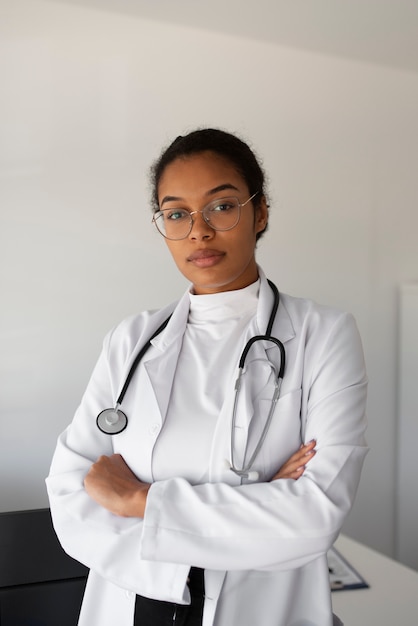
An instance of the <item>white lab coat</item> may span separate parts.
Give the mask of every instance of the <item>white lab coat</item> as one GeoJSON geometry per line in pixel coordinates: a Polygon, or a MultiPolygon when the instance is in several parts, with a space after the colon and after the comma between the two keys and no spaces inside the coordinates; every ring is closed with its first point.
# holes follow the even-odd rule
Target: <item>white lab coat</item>
{"type": "MultiPolygon", "coordinates": [[[[186,580],[190,565],[205,568],[205,603],[203,626],[328,626],[339,623],[332,615],[326,552],[334,542],[353,503],[367,449],[364,438],[367,382],[360,339],[352,316],[304,300],[282,295],[272,334],[283,341],[288,359],[281,394],[268,435],[254,467],[259,473],[259,483],[248,484],[228,469],[234,383],[219,415],[212,444],[208,484],[192,485],[180,476],[153,482],[153,448],[163,426],[188,312],[188,293],[178,303],[155,313],[146,312],[124,321],[106,337],[101,355],[72,424],[60,435],[47,484],[55,530],[66,552],[91,568],[78,626],[132,626],[135,594],[181,603],[190,601],[186,580]],[[120,453],[138,477],[153,484],[149,492],[144,519],[117,517],[95,503],[85,492],[82,481],[90,466],[101,454],[120,453]],[[165,330],[156,337],[133,378],[122,407],[129,418],[128,429],[112,437],[100,432],[95,424],[98,412],[114,405],[136,353],[174,308],[174,313],[165,330]],[[301,443],[317,439],[317,453],[299,480],[269,480],[301,443]]],[[[258,375],[244,377],[237,415],[235,459],[238,468],[255,446],[268,411],[273,388],[271,368],[265,364],[266,356],[276,360],[277,352],[270,344],[257,342],[248,358],[258,375]]],[[[262,271],[257,315],[243,340],[265,331],[274,298],[262,271]]]]}

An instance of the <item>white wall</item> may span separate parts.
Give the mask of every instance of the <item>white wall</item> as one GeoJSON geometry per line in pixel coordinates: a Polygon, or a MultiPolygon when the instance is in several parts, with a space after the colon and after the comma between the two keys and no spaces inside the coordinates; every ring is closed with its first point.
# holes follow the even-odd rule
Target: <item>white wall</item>
{"type": "Polygon", "coordinates": [[[399,344],[398,395],[399,421],[397,442],[399,458],[398,462],[397,489],[396,552],[399,558],[406,564],[418,570],[418,494],[416,474],[410,460],[415,457],[416,442],[418,438],[418,330],[417,326],[418,316],[418,282],[401,285],[399,292],[399,344]]]}
{"type": "Polygon", "coordinates": [[[151,230],[146,171],[164,143],[197,125],[213,125],[236,131],[252,141],[270,175],[272,208],[270,232],[260,245],[259,261],[283,291],[310,297],[351,310],[356,316],[364,341],[370,379],[369,442],[371,446],[357,502],[344,531],[378,549],[393,555],[395,543],[397,324],[396,298],[398,285],[418,277],[418,176],[418,75],[318,55],[248,40],[41,0],[0,0],[0,199],[1,205],[0,486],[0,510],[47,506],[43,482],[58,434],[71,419],[97,356],[104,333],[121,318],[140,309],[158,307],[182,293],[186,283],[178,276],[158,235],[151,230]]]}

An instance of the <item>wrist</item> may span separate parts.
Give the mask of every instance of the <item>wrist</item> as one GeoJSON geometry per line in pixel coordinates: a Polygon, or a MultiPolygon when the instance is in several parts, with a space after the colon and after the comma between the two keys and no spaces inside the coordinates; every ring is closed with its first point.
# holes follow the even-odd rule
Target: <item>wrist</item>
{"type": "Polygon", "coordinates": [[[137,491],[135,501],[134,508],[135,512],[133,516],[143,518],[145,514],[148,492],[151,486],[150,484],[145,483],[141,483],[137,491]]]}

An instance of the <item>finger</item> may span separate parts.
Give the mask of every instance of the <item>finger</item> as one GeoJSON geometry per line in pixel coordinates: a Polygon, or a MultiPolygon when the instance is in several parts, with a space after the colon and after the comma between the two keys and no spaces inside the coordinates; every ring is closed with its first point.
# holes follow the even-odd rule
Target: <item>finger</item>
{"type": "Polygon", "coordinates": [[[315,447],[317,441],[313,440],[306,444],[302,444],[301,448],[299,450],[289,461],[294,462],[300,461],[303,464],[312,458],[316,453],[315,447]]]}
{"type": "Polygon", "coordinates": [[[274,476],[272,480],[283,479],[292,479],[296,480],[301,477],[304,472],[305,468],[305,466],[300,466],[296,469],[294,469],[290,471],[288,469],[287,471],[282,469],[274,476]]]}
{"type": "Polygon", "coordinates": [[[314,438],[306,443],[301,445],[300,450],[302,450],[306,452],[315,448],[316,446],[316,441],[314,438]]]}
{"type": "Polygon", "coordinates": [[[299,458],[290,460],[282,466],[273,479],[274,480],[278,478],[298,478],[302,475],[305,470],[307,463],[315,456],[316,452],[315,450],[311,450],[306,453],[304,451],[303,455],[297,457],[299,458]]]}
{"type": "Polygon", "coordinates": [[[302,466],[293,471],[289,478],[296,480],[302,476],[306,468],[304,467],[306,466],[302,466]]]}
{"type": "Polygon", "coordinates": [[[306,464],[316,453],[316,452],[311,445],[308,450],[305,446],[297,452],[284,464],[283,469],[287,471],[293,471],[301,466],[306,464]]]}
{"type": "Polygon", "coordinates": [[[296,458],[297,456],[301,457],[308,452],[316,448],[316,441],[312,440],[307,443],[306,444],[302,443],[299,448],[292,456],[289,460],[293,459],[294,457],[296,458]]]}

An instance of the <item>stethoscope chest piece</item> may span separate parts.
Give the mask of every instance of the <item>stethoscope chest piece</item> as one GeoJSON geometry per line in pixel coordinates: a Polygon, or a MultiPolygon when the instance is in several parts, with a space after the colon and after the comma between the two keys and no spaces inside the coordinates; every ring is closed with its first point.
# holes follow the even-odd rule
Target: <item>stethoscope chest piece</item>
{"type": "Polygon", "coordinates": [[[96,422],[99,430],[106,434],[112,435],[120,433],[127,428],[128,421],[127,417],[124,412],[116,408],[102,410],[97,417],[96,422]]]}

